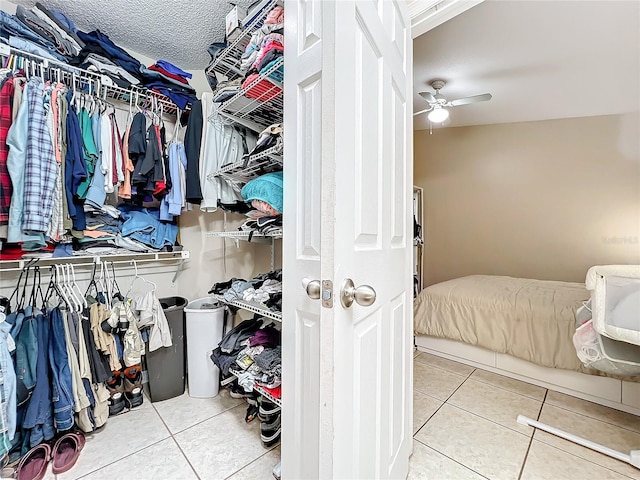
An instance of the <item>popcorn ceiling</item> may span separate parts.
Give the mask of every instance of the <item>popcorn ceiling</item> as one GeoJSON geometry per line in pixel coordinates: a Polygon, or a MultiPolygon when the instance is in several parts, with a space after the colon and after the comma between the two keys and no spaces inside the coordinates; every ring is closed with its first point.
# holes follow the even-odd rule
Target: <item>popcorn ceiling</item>
{"type": "MultiPolygon", "coordinates": [[[[186,70],[202,70],[209,64],[210,58],[207,49],[210,43],[223,41],[225,17],[232,7],[231,2],[220,0],[39,0],[46,8],[60,10],[73,21],[78,29],[87,32],[97,29],[108,36],[117,45],[125,49],[139,53],[154,60],[164,59],[186,70]]],[[[36,0],[11,0],[11,3],[19,4],[29,8],[35,6],[36,0]]],[[[233,0],[233,3],[247,8],[255,0],[233,0]]]]}

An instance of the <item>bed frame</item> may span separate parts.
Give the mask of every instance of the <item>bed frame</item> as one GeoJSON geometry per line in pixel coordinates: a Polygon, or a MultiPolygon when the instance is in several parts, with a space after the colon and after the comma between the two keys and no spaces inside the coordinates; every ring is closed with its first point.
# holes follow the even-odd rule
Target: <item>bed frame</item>
{"type": "Polygon", "coordinates": [[[420,335],[415,335],[414,340],[418,350],[512,378],[523,381],[636,415],[640,415],[640,383],[629,382],[607,377],[585,374],[573,371],[540,366],[509,355],[491,351],[478,347],[452,340],[420,335]]]}

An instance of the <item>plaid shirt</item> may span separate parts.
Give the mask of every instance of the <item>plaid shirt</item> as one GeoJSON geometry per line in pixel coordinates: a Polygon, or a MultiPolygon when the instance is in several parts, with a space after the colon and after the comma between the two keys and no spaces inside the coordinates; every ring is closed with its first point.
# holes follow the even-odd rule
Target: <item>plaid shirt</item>
{"type": "Polygon", "coordinates": [[[47,124],[44,103],[44,86],[41,79],[34,76],[29,82],[28,96],[29,118],[27,137],[27,151],[25,168],[22,230],[30,232],[46,232],[51,217],[53,205],[53,195],[56,181],[57,165],[53,149],[51,138],[47,124]]]}
{"type": "Polygon", "coordinates": [[[8,132],[12,124],[12,107],[14,91],[14,83],[13,78],[9,78],[5,82],[0,91],[0,225],[4,225],[8,224],[9,214],[9,209],[12,192],[12,185],[7,166],[7,161],[9,148],[6,142],[8,132]]]}

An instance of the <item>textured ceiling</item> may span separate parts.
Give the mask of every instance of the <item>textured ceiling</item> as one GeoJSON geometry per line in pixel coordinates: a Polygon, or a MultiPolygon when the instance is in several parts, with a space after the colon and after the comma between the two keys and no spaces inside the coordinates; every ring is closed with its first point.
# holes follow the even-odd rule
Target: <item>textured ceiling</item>
{"type": "MultiPolygon", "coordinates": [[[[418,96],[418,91],[433,91],[429,85],[430,80],[441,78],[448,82],[441,92],[448,100],[487,92],[493,95],[492,101],[454,107],[447,125],[454,126],[516,122],[636,112],[640,111],[640,1],[497,1],[487,0],[414,39],[414,112],[427,108],[427,103],[418,96]]],[[[425,114],[414,117],[414,129],[429,128],[425,114]]]]}
{"type": "MultiPolygon", "coordinates": [[[[45,7],[63,11],[83,32],[98,29],[107,35],[116,44],[128,50],[133,50],[154,60],[165,59],[184,69],[191,70],[202,70],[208,65],[210,58],[206,48],[213,42],[223,41],[225,17],[232,7],[228,1],[217,0],[39,0],[45,7]]],[[[11,3],[23,5],[30,8],[35,5],[36,0],[11,0],[11,3]]],[[[254,0],[233,0],[234,4],[246,6],[252,4],[254,0]]],[[[2,0],[4,10],[6,0],[2,0]]]]}

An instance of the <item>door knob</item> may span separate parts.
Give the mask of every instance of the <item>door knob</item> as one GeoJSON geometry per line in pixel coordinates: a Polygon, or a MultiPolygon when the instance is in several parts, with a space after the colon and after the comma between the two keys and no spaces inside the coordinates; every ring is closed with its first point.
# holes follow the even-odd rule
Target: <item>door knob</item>
{"type": "Polygon", "coordinates": [[[302,279],[302,285],[306,292],[309,298],[317,300],[321,298],[321,284],[319,280],[311,280],[306,277],[302,279]]]}
{"type": "Polygon", "coordinates": [[[366,285],[362,285],[356,288],[352,280],[350,279],[344,279],[341,290],[341,302],[344,308],[350,308],[354,300],[361,306],[370,306],[376,301],[376,291],[370,286],[366,285]]]}

